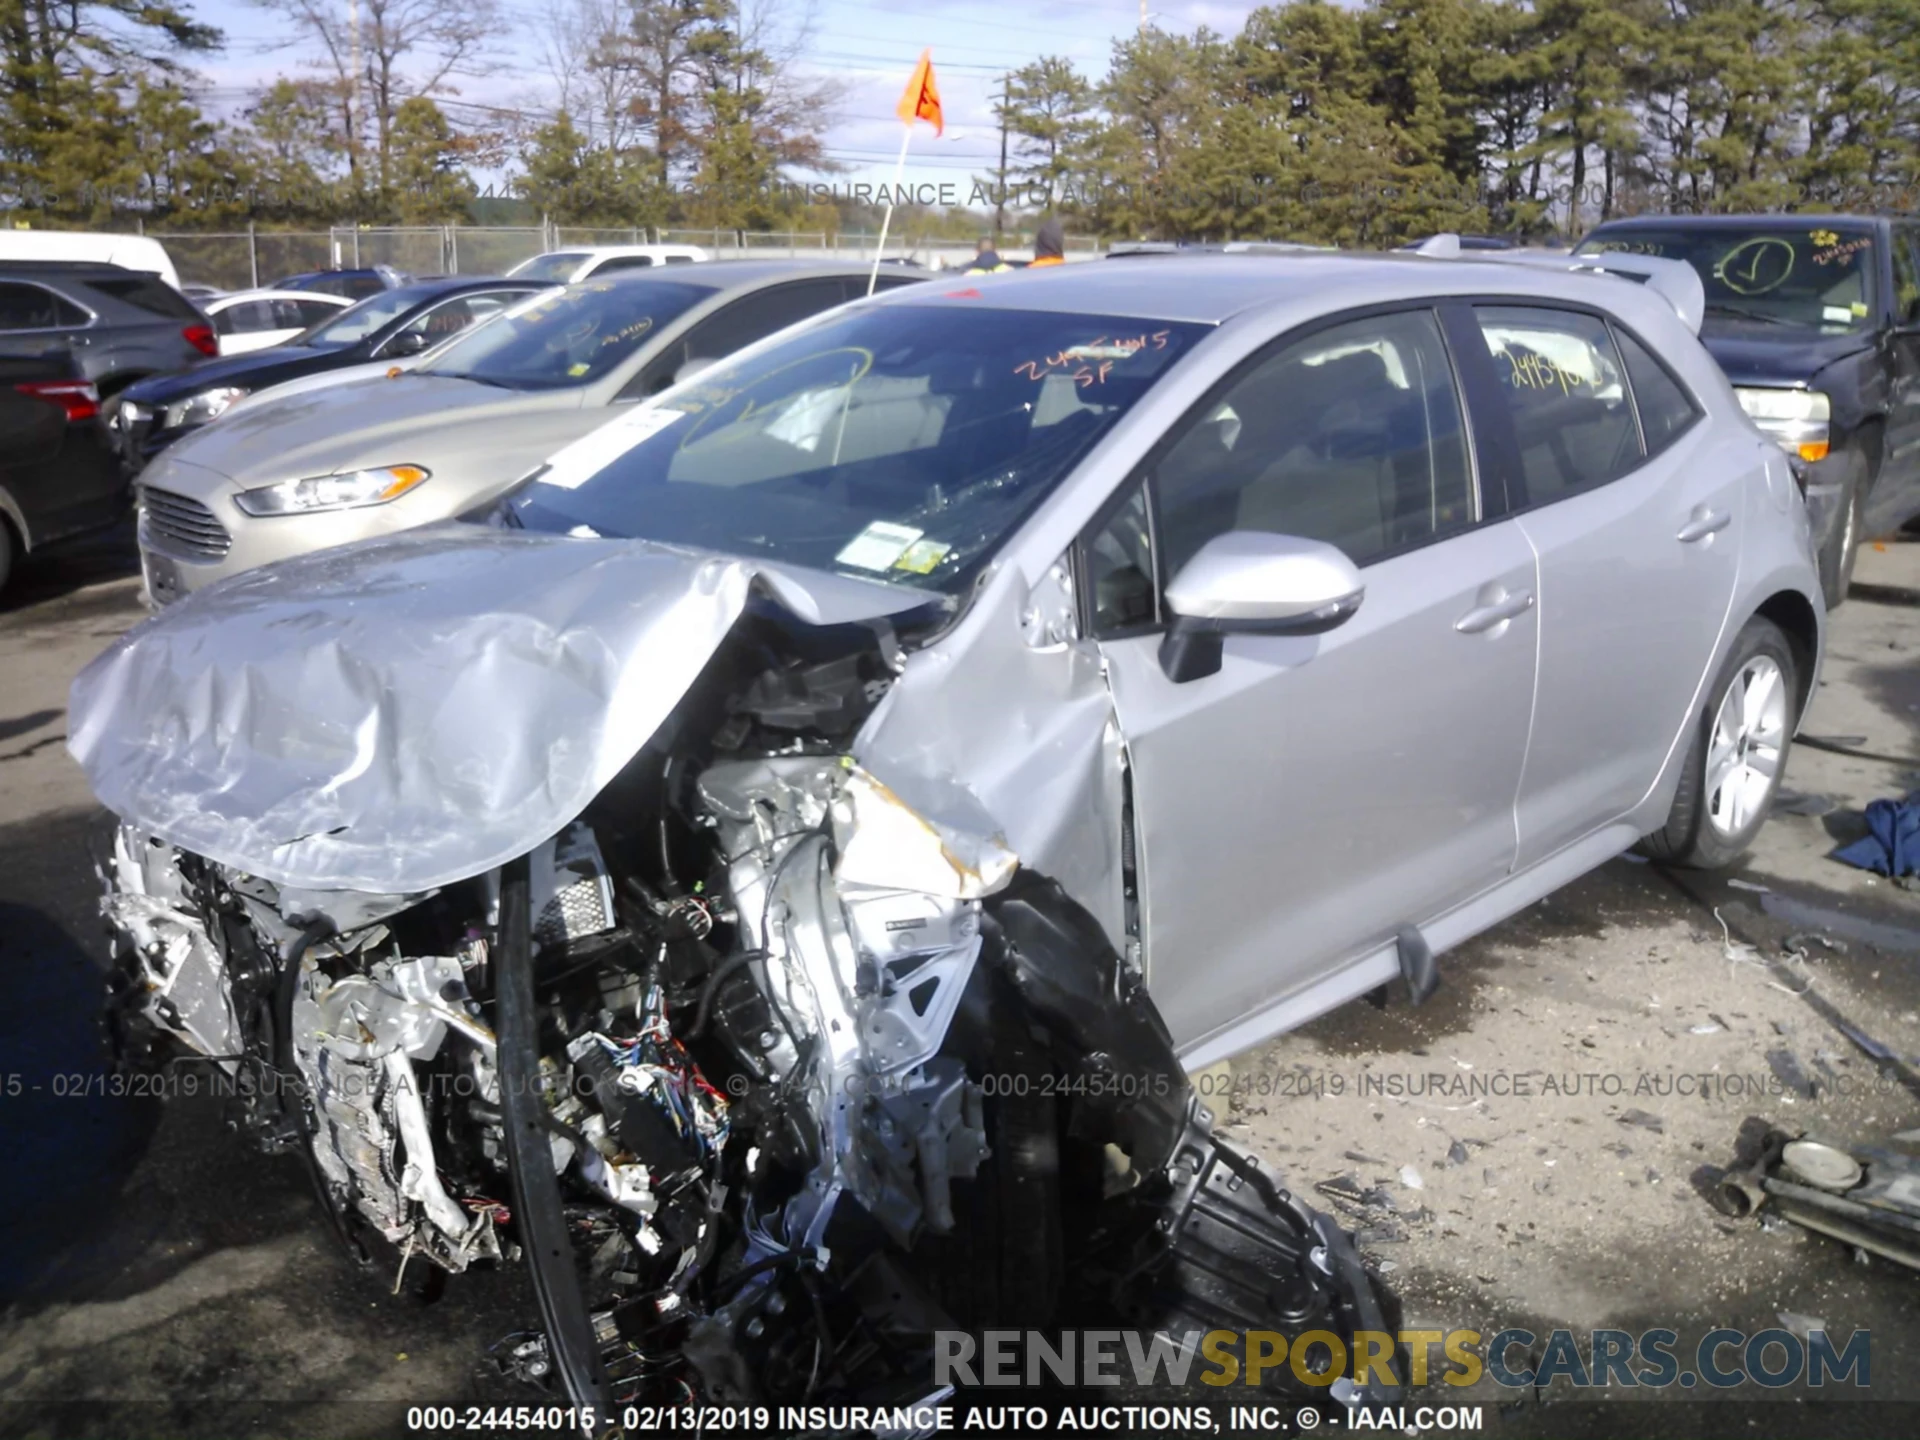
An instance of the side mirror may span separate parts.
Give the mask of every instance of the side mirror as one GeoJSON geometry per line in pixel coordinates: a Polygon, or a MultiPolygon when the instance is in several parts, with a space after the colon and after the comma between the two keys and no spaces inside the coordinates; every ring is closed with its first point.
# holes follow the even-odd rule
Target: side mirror
{"type": "Polygon", "coordinates": [[[422,331],[402,331],[387,342],[384,348],[384,356],[407,356],[417,354],[429,348],[430,337],[422,331]]]}
{"type": "Polygon", "coordinates": [[[1176,684],[1214,674],[1221,668],[1224,634],[1308,635],[1322,633],[1343,623],[1357,611],[1365,593],[1357,566],[1338,548],[1318,541],[1260,531],[1231,531],[1208,540],[1167,586],[1166,603],[1174,617],[1158,653],[1163,672],[1176,684]]]}

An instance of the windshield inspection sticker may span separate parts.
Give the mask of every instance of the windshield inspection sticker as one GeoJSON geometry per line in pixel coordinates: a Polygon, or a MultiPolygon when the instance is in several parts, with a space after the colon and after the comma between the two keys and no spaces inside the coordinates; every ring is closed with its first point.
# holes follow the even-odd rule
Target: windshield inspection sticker
{"type": "Polygon", "coordinates": [[[883,571],[893,567],[924,533],[919,529],[882,521],[871,523],[836,555],[836,562],[846,566],[877,571],[883,571]]]}
{"type": "Polygon", "coordinates": [[[945,543],[923,538],[913,541],[893,564],[892,569],[923,575],[930,573],[953,548],[945,543]]]}
{"type": "Polygon", "coordinates": [[[650,407],[628,412],[558,451],[552,458],[547,472],[540,477],[540,484],[567,490],[576,489],[612,462],[639,444],[685,418],[685,412],[662,407],[650,407]]]}

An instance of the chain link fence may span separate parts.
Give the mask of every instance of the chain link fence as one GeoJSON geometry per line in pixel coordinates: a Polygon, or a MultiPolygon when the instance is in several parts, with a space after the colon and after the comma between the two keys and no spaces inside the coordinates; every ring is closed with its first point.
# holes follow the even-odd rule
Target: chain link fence
{"type": "MultiPolygon", "coordinates": [[[[386,266],[412,276],[501,274],[537,254],[564,248],[654,243],[696,245],[715,258],[807,258],[874,259],[878,234],[674,228],[546,226],[335,227],[324,231],[148,232],[166,247],[182,280],[228,291],[269,286],[281,278],[310,270],[386,266]]],[[[971,243],[893,235],[888,235],[884,257],[946,268],[964,266],[974,253],[971,243]]],[[[1093,237],[1067,237],[1069,259],[1095,258],[1101,249],[1093,237]]],[[[1020,250],[1009,238],[1009,252],[1020,250]]]]}

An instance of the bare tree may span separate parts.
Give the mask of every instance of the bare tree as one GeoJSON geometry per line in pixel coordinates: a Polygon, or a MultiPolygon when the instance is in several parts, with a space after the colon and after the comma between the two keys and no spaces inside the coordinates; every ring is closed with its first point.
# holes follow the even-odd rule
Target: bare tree
{"type": "Polygon", "coordinates": [[[283,16],[294,28],[285,45],[315,44],[322,53],[315,65],[340,83],[348,106],[349,164],[356,180],[365,183],[367,128],[372,127],[374,182],[384,190],[390,178],[394,118],[402,102],[414,96],[452,93],[454,76],[483,74],[490,64],[489,45],[502,32],[499,0],[253,0],[254,4],[283,16]]]}
{"type": "Polygon", "coordinates": [[[625,61],[627,6],[623,0],[564,0],[556,5],[542,25],[544,56],[557,108],[574,118],[589,140],[620,153],[637,138],[634,102],[639,92],[639,76],[625,61]]]}

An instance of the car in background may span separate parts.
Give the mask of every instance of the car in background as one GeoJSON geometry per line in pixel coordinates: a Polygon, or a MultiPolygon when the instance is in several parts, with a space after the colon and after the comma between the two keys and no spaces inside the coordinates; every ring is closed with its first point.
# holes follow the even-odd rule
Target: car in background
{"type": "Polygon", "coordinates": [[[571,247],[534,256],[509,270],[510,275],[522,278],[544,279],[559,283],[574,283],[595,276],[619,271],[667,265],[709,262],[708,251],[695,246],[665,245],[611,245],[605,246],[571,247]]]}
{"type": "Polygon", "coordinates": [[[1575,249],[1576,256],[1621,252],[1683,260],[1698,272],[1707,296],[1701,339],[1725,372],[1753,422],[1792,456],[1814,521],[1825,598],[1830,608],[1845,600],[1861,541],[1895,530],[1920,514],[1920,220],[1881,216],[1797,214],[1640,217],[1598,225],[1575,249]]]}
{"type": "Polygon", "coordinates": [[[38,355],[52,348],[70,353],[87,379],[106,397],[151,374],[182,370],[218,353],[216,336],[205,315],[179,292],[155,275],[105,263],[81,261],[0,261],[0,355],[38,355]]]}
{"type": "Polygon", "coordinates": [[[309,329],[313,329],[355,303],[348,298],[322,291],[249,290],[227,294],[203,302],[203,308],[214,327],[221,356],[240,354],[287,343],[309,329]]]}
{"type": "MultiPolygon", "coordinates": [[[[150,599],[159,605],[229,575],[296,554],[461,515],[494,500],[550,455],[602,426],[616,414],[766,336],[867,294],[868,270],[842,261],[734,261],[625,273],[552,291],[518,305],[405,371],[279,398],[269,393],[158,458],[142,476],[140,540],[150,599]]],[[[888,291],[919,282],[918,274],[883,273],[878,288],[888,291]]]]}
{"type": "Polygon", "coordinates": [[[130,488],[101,423],[99,392],[67,351],[56,347],[34,355],[0,353],[0,591],[4,588],[18,559],[55,541],[113,523],[127,511],[130,488]]]}
{"type": "Polygon", "coordinates": [[[334,294],[352,300],[359,300],[412,283],[415,278],[390,266],[377,265],[371,267],[321,270],[299,273],[282,278],[266,288],[277,290],[298,290],[334,294]]]}
{"type": "Polygon", "coordinates": [[[172,259],[159,241],[145,236],[76,231],[0,229],[0,265],[24,261],[105,264],[156,276],[178,291],[182,287],[172,259]]]}
{"type": "Polygon", "coordinates": [[[355,304],[279,346],[223,358],[189,372],[156,377],[123,391],[108,420],[128,464],[137,470],[168,445],[223,413],[236,399],[275,384],[332,369],[416,355],[480,319],[549,285],[501,278],[470,277],[421,282],[381,293],[355,304]]]}

